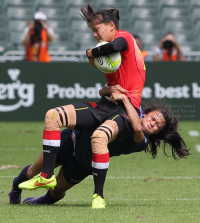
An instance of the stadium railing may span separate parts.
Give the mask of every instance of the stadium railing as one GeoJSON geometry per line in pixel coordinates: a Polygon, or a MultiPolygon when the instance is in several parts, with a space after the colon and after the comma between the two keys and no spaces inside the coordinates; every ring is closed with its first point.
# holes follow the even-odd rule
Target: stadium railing
{"type": "MultiPolygon", "coordinates": [[[[49,53],[51,57],[51,61],[54,62],[64,62],[62,61],[69,62],[88,62],[88,60],[86,56],[85,51],[51,51],[50,49],[49,53]]],[[[12,50],[8,51],[7,51],[2,55],[0,57],[0,62],[13,61],[23,61],[24,59],[24,51],[16,50],[18,51],[12,50]]],[[[187,62],[192,61],[199,62],[200,60],[200,51],[189,51],[187,52],[183,52],[187,62]]],[[[153,59],[153,57],[155,53],[154,51],[148,51],[148,55],[153,59]]]]}

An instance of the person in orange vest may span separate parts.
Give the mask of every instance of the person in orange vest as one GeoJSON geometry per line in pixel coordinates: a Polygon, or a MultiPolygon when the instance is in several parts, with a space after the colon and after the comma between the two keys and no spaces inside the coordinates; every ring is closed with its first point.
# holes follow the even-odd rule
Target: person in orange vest
{"type": "Polygon", "coordinates": [[[29,61],[40,62],[50,62],[50,56],[48,53],[48,42],[54,40],[54,32],[52,28],[48,27],[46,22],[47,18],[46,14],[40,11],[39,11],[34,14],[34,18],[27,27],[26,26],[22,35],[22,43],[25,48],[25,54],[24,56],[25,60],[29,61]]]}
{"type": "Polygon", "coordinates": [[[157,48],[156,53],[154,57],[154,61],[185,61],[185,57],[184,57],[180,46],[176,40],[175,35],[171,33],[167,33],[160,41],[160,44],[158,50],[157,48]]]}
{"type": "Polygon", "coordinates": [[[145,62],[148,61],[152,61],[152,58],[149,56],[147,51],[143,50],[143,44],[141,39],[139,35],[133,34],[133,36],[141,52],[143,59],[145,62]]]}

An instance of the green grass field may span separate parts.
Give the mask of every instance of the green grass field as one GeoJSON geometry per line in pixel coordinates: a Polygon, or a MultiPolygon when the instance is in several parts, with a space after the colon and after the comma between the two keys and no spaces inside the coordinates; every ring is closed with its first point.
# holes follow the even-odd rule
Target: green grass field
{"type": "MultiPolygon", "coordinates": [[[[167,222],[174,223],[192,223],[200,222],[200,155],[196,149],[198,144],[200,144],[199,136],[195,137],[191,137],[188,132],[194,130],[200,133],[200,122],[182,122],[180,126],[182,135],[191,151],[191,156],[187,159],[176,161],[173,158],[164,156],[162,150],[159,151],[157,158],[153,160],[143,152],[136,154],[112,158],[105,185],[104,194],[107,205],[106,210],[91,210],[91,199],[93,192],[93,179],[90,177],[67,192],[65,198],[54,205],[50,206],[10,205],[7,196],[11,188],[13,178],[20,172],[21,168],[34,162],[42,150],[42,139],[43,123],[0,123],[0,219],[0,223],[57,223],[61,222],[84,223],[96,222],[101,223],[111,223],[123,222],[127,223],[138,222],[163,223],[167,222]],[[2,169],[2,165],[14,165],[19,166],[19,169],[12,168],[8,169],[2,169]]],[[[47,192],[44,188],[33,191],[25,191],[22,195],[22,199],[31,196],[40,196],[47,192]]]]}

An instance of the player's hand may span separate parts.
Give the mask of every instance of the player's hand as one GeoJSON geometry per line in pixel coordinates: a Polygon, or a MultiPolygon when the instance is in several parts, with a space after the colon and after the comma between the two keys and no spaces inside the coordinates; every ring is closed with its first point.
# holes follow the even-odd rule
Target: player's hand
{"type": "Polygon", "coordinates": [[[114,85],[112,86],[108,86],[108,89],[110,94],[114,93],[129,94],[129,91],[123,88],[119,85],[114,85]]]}
{"type": "Polygon", "coordinates": [[[94,63],[94,59],[92,53],[92,49],[88,49],[87,51],[86,49],[86,55],[88,59],[89,63],[90,63],[95,67],[96,67],[94,63]]]}
{"type": "Polygon", "coordinates": [[[116,93],[129,94],[128,90],[123,89],[120,85],[115,85],[111,86],[105,86],[101,89],[100,89],[99,93],[101,97],[108,95],[106,96],[108,96],[112,94],[112,93],[116,93]]]}
{"type": "Polygon", "coordinates": [[[117,101],[123,101],[127,99],[125,98],[127,98],[125,94],[117,93],[112,93],[110,97],[110,100],[117,105],[118,105],[117,101]]]}
{"type": "Polygon", "coordinates": [[[35,23],[33,19],[29,24],[28,26],[30,30],[33,29],[34,29],[35,23]]]}
{"type": "Polygon", "coordinates": [[[163,49],[164,42],[168,40],[172,41],[172,42],[175,46],[177,44],[175,36],[173,34],[169,34],[167,35],[161,39],[160,44],[160,49],[163,49]]]}
{"type": "Polygon", "coordinates": [[[49,28],[48,27],[47,23],[45,21],[41,20],[40,21],[41,25],[42,23],[42,28],[45,29],[49,28]]]}

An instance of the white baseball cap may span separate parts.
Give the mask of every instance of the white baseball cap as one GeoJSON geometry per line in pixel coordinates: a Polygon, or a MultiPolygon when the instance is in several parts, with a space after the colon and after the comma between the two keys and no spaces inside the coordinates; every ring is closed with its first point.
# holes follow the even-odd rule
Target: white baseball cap
{"type": "Polygon", "coordinates": [[[34,16],[34,20],[42,20],[46,21],[47,19],[47,17],[45,13],[40,11],[39,11],[35,13],[34,16]]]}

